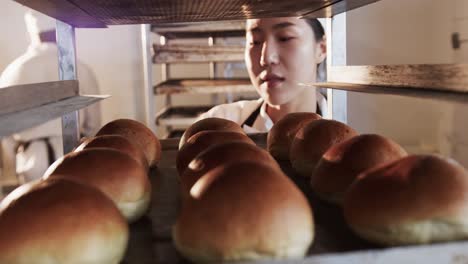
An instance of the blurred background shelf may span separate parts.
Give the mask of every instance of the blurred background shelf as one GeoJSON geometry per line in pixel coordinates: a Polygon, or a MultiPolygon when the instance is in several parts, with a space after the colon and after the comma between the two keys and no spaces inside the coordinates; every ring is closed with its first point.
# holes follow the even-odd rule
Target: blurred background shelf
{"type": "Polygon", "coordinates": [[[157,24],[152,24],[150,30],[156,38],[153,38],[153,55],[152,59],[153,67],[159,69],[162,79],[157,85],[153,86],[153,94],[160,98],[164,96],[163,109],[157,113],[156,124],[165,131],[165,137],[172,137],[181,136],[185,129],[197,120],[198,116],[215,105],[245,99],[257,94],[248,77],[244,62],[245,20],[241,21],[227,21],[157,24]],[[185,97],[202,98],[203,103],[199,101],[197,105],[180,103],[180,99],[185,97]],[[196,75],[187,75],[183,69],[197,66],[201,72],[196,75]]]}
{"type": "Polygon", "coordinates": [[[245,21],[221,21],[214,23],[206,23],[202,22],[196,23],[178,23],[158,25],[151,25],[151,32],[161,35],[168,39],[173,39],[180,38],[178,39],[188,38],[227,37],[243,37],[245,34],[245,21]]]}
{"type": "Polygon", "coordinates": [[[231,46],[213,45],[215,46],[201,45],[175,44],[161,45],[155,44],[153,46],[154,52],[153,63],[199,63],[244,61],[244,46],[231,46]]]}
{"type": "Polygon", "coordinates": [[[156,122],[158,125],[169,126],[188,126],[195,122],[200,115],[205,112],[212,108],[215,105],[210,105],[206,106],[170,106],[166,108],[159,112],[156,116],[156,122]]]}
{"type": "Polygon", "coordinates": [[[231,92],[235,93],[244,92],[255,92],[255,89],[252,85],[249,79],[245,78],[217,78],[213,79],[205,78],[197,78],[195,79],[174,79],[163,82],[159,84],[154,87],[154,93],[158,95],[167,94],[192,93],[195,94],[205,93],[209,94],[216,93],[226,93],[231,92]]]}

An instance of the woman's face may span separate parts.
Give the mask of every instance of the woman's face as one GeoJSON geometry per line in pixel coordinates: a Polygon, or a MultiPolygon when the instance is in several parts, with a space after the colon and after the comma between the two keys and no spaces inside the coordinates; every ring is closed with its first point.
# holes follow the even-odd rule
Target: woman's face
{"type": "Polygon", "coordinates": [[[281,105],[289,103],[299,96],[306,87],[298,85],[298,83],[304,83],[315,82],[317,64],[321,62],[325,57],[326,50],[324,40],[317,43],[312,29],[306,21],[292,17],[287,17],[283,18],[275,18],[255,19],[247,20],[246,33],[246,40],[245,59],[250,78],[253,84],[262,97],[271,105],[281,105]]]}

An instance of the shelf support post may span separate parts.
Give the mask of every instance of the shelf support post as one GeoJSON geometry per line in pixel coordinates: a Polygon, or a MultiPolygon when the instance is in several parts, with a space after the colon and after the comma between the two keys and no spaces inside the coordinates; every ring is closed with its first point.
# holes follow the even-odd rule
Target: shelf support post
{"type": "MultiPolygon", "coordinates": [[[[76,54],[75,31],[74,27],[58,20],[57,19],[56,30],[56,35],[58,51],[59,76],[60,80],[77,80],[76,59],[76,54]]],[[[63,148],[64,154],[71,152],[78,144],[80,135],[79,132],[79,111],[74,111],[63,116],[62,117],[62,128],[63,148]]]]}
{"type": "MultiPolygon", "coordinates": [[[[326,31],[328,35],[327,36],[327,76],[329,76],[330,68],[334,66],[345,66],[347,63],[347,52],[346,45],[347,47],[346,30],[346,11],[327,20],[327,27],[326,31]]],[[[347,124],[347,92],[334,89],[327,89],[328,105],[328,111],[330,118],[347,124]]]]}
{"type": "Polygon", "coordinates": [[[142,95],[138,98],[142,98],[143,104],[137,103],[137,107],[142,105],[144,109],[142,112],[140,106],[140,112],[143,115],[140,117],[153,132],[156,133],[156,125],[154,117],[155,109],[153,86],[152,62],[151,55],[151,48],[152,44],[150,26],[149,24],[141,24],[141,34],[142,54],[144,81],[142,95]]]}

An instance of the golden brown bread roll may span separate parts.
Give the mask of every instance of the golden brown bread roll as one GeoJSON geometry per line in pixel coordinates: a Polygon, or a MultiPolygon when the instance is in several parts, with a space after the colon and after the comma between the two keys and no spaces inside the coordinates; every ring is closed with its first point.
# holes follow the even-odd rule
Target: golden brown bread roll
{"type": "Polygon", "coordinates": [[[96,148],[68,154],[51,165],[44,175],[45,180],[46,178],[65,177],[86,184],[90,185],[100,190],[116,203],[117,206],[129,222],[134,222],[143,215],[149,207],[151,196],[151,186],[145,170],[138,162],[127,154],[113,149],[96,148]]]}
{"type": "Polygon", "coordinates": [[[181,193],[183,201],[190,196],[190,190],[197,180],[211,170],[217,167],[231,162],[248,161],[252,161],[260,163],[267,163],[280,169],[278,165],[271,155],[266,151],[252,144],[244,142],[230,142],[212,146],[208,148],[195,157],[181,176],[181,193]]]}
{"type": "Polygon", "coordinates": [[[346,221],[355,232],[362,237],[371,241],[386,245],[418,244],[442,241],[447,241],[468,238],[468,173],[463,167],[453,160],[431,155],[412,155],[361,174],[357,180],[353,183],[345,197],[343,209],[346,221]]]}
{"type": "Polygon", "coordinates": [[[311,178],[311,185],[316,194],[323,199],[333,203],[341,204],[345,193],[349,187],[359,174],[369,169],[398,159],[407,155],[406,151],[394,141],[379,135],[374,134],[358,135],[343,142],[334,145],[322,156],[311,178]]]}
{"type": "Polygon", "coordinates": [[[118,119],[108,123],[99,130],[96,136],[109,135],[120,135],[124,137],[138,147],[144,153],[147,160],[148,165],[151,167],[155,166],[161,158],[161,145],[159,140],[150,129],[143,124],[137,121],[128,119],[118,119]]]}
{"type": "Polygon", "coordinates": [[[223,131],[209,130],[199,132],[189,138],[182,148],[178,152],[176,158],[176,165],[179,175],[180,175],[186,170],[188,165],[198,154],[206,149],[211,146],[222,143],[240,141],[255,145],[255,143],[246,135],[241,133],[229,131],[223,131]]]}
{"type": "Polygon", "coordinates": [[[244,162],[234,162],[212,170],[197,182],[197,195],[183,206],[173,230],[173,237],[176,247],[182,255],[192,261],[199,263],[211,262],[216,263],[233,260],[246,260],[272,258],[277,259],[298,258],[303,257],[311,244],[314,236],[314,231],[312,211],[307,200],[302,193],[289,178],[276,168],[264,163],[244,162]]]}
{"type": "Polygon", "coordinates": [[[104,136],[99,136],[86,139],[84,142],[75,149],[75,152],[80,151],[85,149],[96,148],[109,148],[121,151],[131,156],[137,160],[147,171],[148,169],[148,165],[147,160],[143,152],[136,145],[132,144],[129,140],[122,136],[118,135],[102,135],[104,136]]]}
{"type": "Polygon", "coordinates": [[[242,134],[246,134],[245,133],[239,124],[227,119],[211,117],[211,118],[202,119],[194,123],[188,128],[186,130],[182,136],[179,143],[179,149],[183,148],[182,147],[190,137],[201,131],[209,130],[224,131],[228,131],[237,132],[242,134]]]}
{"type": "Polygon", "coordinates": [[[314,113],[304,112],[297,112],[295,113],[290,113],[285,116],[276,123],[273,126],[269,132],[267,138],[267,149],[273,157],[279,160],[288,160],[291,144],[296,134],[303,126],[312,121],[321,119],[320,115],[314,113]]]}
{"type": "Polygon", "coordinates": [[[307,178],[311,177],[317,164],[325,152],[333,145],[344,141],[359,134],[355,130],[343,123],[333,120],[321,119],[307,124],[298,131],[291,145],[290,154],[290,159],[292,167],[302,176],[307,178]]]}
{"type": "Polygon", "coordinates": [[[62,179],[31,182],[18,188],[5,198],[0,204],[0,263],[17,264],[41,264],[60,263],[79,264],[83,263],[94,264],[118,264],[124,256],[128,240],[129,232],[127,223],[112,201],[97,189],[71,181],[62,179]]]}

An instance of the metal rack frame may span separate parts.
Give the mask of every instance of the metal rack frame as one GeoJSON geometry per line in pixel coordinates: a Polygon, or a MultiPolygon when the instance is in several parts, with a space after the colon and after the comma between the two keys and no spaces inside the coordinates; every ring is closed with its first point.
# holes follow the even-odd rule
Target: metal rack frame
{"type": "MultiPolygon", "coordinates": [[[[59,72],[59,80],[77,80],[77,74],[76,51],[75,28],[57,19],[56,30],[56,35],[58,50],[59,72]]],[[[79,120],[78,111],[74,111],[61,117],[62,118],[62,127],[63,147],[64,153],[71,152],[78,143],[79,141],[79,120]]]]}

